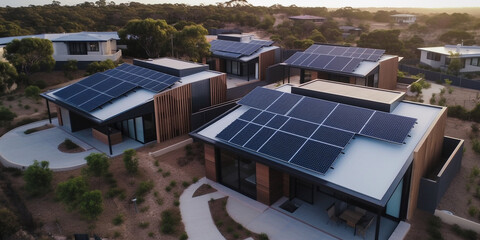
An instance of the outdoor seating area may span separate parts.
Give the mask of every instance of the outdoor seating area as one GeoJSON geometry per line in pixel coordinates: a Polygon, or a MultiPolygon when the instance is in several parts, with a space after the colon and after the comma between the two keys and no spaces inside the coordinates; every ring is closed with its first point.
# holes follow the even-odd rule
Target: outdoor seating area
{"type": "Polygon", "coordinates": [[[371,225],[374,220],[374,215],[361,208],[354,206],[349,206],[343,202],[333,202],[327,209],[327,214],[329,218],[329,222],[334,222],[338,224],[344,224],[350,227],[354,228],[354,235],[360,235],[364,237],[368,229],[371,225]]]}

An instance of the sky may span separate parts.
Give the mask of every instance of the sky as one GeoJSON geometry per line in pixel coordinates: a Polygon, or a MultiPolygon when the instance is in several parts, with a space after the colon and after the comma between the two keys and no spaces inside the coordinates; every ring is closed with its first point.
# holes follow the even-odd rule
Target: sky
{"type": "MultiPolygon", "coordinates": [[[[449,8],[472,7],[480,7],[480,0],[381,0],[383,1],[373,0],[306,0],[299,2],[291,0],[248,0],[249,3],[255,6],[270,6],[276,4],[280,4],[284,6],[289,6],[293,4],[303,7],[316,7],[339,8],[348,6],[356,8],[369,7],[384,7],[401,8],[405,7],[414,8],[449,8]]],[[[180,3],[192,5],[198,5],[202,4],[209,5],[214,5],[219,2],[227,2],[227,0],[136,0],[134,1],[147,4],[180,3]]],[[[33,5],[40,5],[51,4],[53,0],[0,0],[0,7],[10,6],[15,7],[33,5]]],[[[62,5],[75,5],[86,1],[90,2],[94,2],[97,0],[59,0],[62,5]]],[[[114,0],[114,2],[118,4],[131,2],[131,0],[114,0]]],[[[112,1],[111,0],[107,0],[107,3],[112,1]]]]}

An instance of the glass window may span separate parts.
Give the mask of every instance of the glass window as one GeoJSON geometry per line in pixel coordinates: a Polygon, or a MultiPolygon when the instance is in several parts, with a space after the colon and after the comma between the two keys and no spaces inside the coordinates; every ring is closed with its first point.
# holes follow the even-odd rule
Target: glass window
{"type": "Polygon", "coordinates": [[[99,43],[97,42],[89,42],[88,45],[89,47],[89,51],[93,51],[95,52],[99,51],[99,43]]]}
{"type": "Polygon", "coordinates": [[[402,180],[395,190],[387,204],[386,209],[386,214],[398,218],[400,217],[400,211],[402,196],[403,184],[403,180],[402,180]]]}
{"type": "Polygon", "coordinates": [[[135,138],[135,128],[134,121],[133,119],[129,119],[128,122],[128,129],[129,137],[133,138],[134,140],[135,138]]]}
{"type": "Polygon", "coordinates": [[[68,44],[69,50],[69,54],[72,55],[87,55],[87,50],[86,43],[84,42],[69,42],[68,44]]]}
{"type": "Polygon", "coordinates": [[[143,120],[142,117],[138,117],[136,118],[135,119],[135,123],[137,140],[141,142],[145,143],[144,138],[143,120]]]}
{"type": "Polygon", "coordinates": [[[234,154],[224,150],[222,150],[221,153],[221,175],[222,183],[228,186],[233,188],[238,189],[238,180],[239,182],[238,169],[237,160],[234,154]]]}

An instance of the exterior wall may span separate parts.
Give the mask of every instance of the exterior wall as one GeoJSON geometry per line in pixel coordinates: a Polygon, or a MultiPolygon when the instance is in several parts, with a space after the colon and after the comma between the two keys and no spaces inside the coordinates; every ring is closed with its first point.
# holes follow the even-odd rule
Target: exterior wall
{"type": "Polygon", "coordinates": [[[190,131],[190,118],[192,109],[191,102],[191,85],[189,84],[164,92],[162,92],[154,96],[154,105],[157,136],[157,142],[161,142],[187,133],[190,131]]]}
{"type": "Polygon", "coordinates": [[[446,67],[445,65],[446,57],[445,55],[441,55],[440,61],[436,61],[428,59],[427,60],[427,55],[428,51],[421,51],[420,62],[429,66],[434,67],[432,68],[437,68],[446,67]]]}
{"type": "MultiPolygon", "coordinates": [[[[58,105],[55,105],[56,109],[58,122],[59,126],[63,126],[63,120],[62,116],[61,109],[58,105]]],[[[47,103],[50,104],[50,103],[51,102],[47,103]]]]}
{"type": "Polygon", "coordinates": [[[356,84],[356,78],[354,77],[350,77],[349,79],[349,83],[352,84],[356,84]]]}
{"type": "Polygon", "coordinates": [[[217,176],[216,165],[215,154],[215,150],[214,146],[206,143],[204,143],[205,166],[205,169],[206,177],[211,180],[217,182],[217,176]]]}
{"type": "Polygon", "coordinates": [[[116,41],[112,39],[112,43],[106,42],[99,42],[99,52],[87,52],[87,55],[69,55],[68,50],[68,46],[66,42],[53,42],[54,52],[53,56],[55,61],[62,62],[70,60],[85,61],[91,62],[96,61],[104,61],[108,59],[113,61],[117,61],[121,58],[122,54],[121,50],[116,51],[116,41]],[[115,44],[115,49],[111,47],[115,44]]]}
{"type": "MultiPolygon", "coordinates": [[[[92,134],[94,138],[98,140],[107,145],[108,145],[108,135],[101,132],[93,128],[92,129],[92,134]]],[[[122,142],[122,133],[119,131],[110,134],[110,139],[111,145],[114,145],[122,142]]]]}
{"type": "Polygon", "coordinates": [[[415,149],[413,155],[414,158],[413,163],[410,192],[408,206],[407,219],[410,219],[413,215],[414,211],[417,207],[417,203],[419,192],[421,179],[422,179],[430,168],[440,159],[442,151],[443,141],[443,136],[446,123],[447,109],[444,107],[438,117],[430,127],[415,149]]]}
{"type": "Polygon", "coordinates": [[[472,66],[471,63],[471,58],[467,58],[469,59],[465,59],[465,68],[464,68],[459,71],[464,72],[480,72],[480,66],[472,66]]]}
{"type": "Polygon", "coordinates": [[[271,205],[280,198],[283,194],[283,174],[267,166],[260,163],[256,163],[256,174],[257,196],[257,201],[258,201],[267,205],[271,205]]]}
{"type": "Polygon", "coordinates": [[[275,64],[275,50],[270,50],[272,51],[265,52],[260,54],[259,57],[259,80],[265,80],[266,78],[266,69],[270,66],[275,64]]]}
{"type": "Polygon", "coordinates": [[[223,74],[223,75],[216,77],[210,79],[210,92],[211,96],[210,97],[210,101],[211,105],[214,105],[222,103],[226,101],[227,99],[227,89],[226,78],[226,74],[223,74]]]}
{"type": "Polygon", "coordinates": [[[71,132],[72,131],[72,127],[71,124],[69,111],[67,109],[60,107],[59,106],[62,120],[62,126],[66,128],[67,130],[71,132]]]}
{"type": "Polygon", "coordinates": [[[288,197],[290,197],[290,177],[287,173],[283,173],[283,196],[288,197]]]}
{"type": "Polygon", "coordinates": [[[378,87],[381,88],[391,90],[395,90],[396,88],[397,83],[398,63],[398,57],[394,57],[394,58],[383,61],[379,63],[379,80],[378,87]]]}

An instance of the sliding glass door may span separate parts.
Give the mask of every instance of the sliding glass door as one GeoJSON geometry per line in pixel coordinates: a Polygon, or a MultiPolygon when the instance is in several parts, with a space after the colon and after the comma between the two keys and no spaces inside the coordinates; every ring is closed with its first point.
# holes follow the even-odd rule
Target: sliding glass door
{"type": "Polygon", "coordinates": [[[235,190],[252,198],[256,199],[256,164],[252,161],[241,157],[231,152],[222,149],[220,155],[220,182],[225,185],[235,190]]]}

